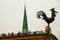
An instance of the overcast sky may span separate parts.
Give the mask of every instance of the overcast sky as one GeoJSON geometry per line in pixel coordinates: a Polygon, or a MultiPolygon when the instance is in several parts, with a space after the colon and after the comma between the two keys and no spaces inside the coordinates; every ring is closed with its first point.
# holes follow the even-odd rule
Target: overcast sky
{"type": "Polygon", "coordinates": [[[27,16],[28,21],[28,25],[29,31],[39,31],[43,30],[44,32],[46,25],[47,27],[47,23],[43,20],[41,19],[37,19],[36,15],[38,11],[40,11],[41,10],[45,12],[48,17],[51,17],[51,13],[50,9],[52,8],[56,8],[56,11],[58,11],[57,15],[54,22],[50,24],[50,27],[53,29],[51,29],[53,34],[56,35],[56,36],[59,40],[60,36],[60,15],[59,17],[60,13],[60,0],[0,0],[0,34],[3,33],[13,32],[17,33],[19,30],[21,33],[22,29],[23,22],[24,8],[24,2],[26,2],[27,16]]]}

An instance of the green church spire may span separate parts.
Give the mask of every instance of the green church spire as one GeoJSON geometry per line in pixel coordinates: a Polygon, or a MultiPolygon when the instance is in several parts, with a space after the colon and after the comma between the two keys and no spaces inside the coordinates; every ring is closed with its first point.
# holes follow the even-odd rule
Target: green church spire
{"type": "Polygon", "coordinates": [[[26,9],[26,4],[24,7],[24,14],[23,25],[22,31],[23,33],[27,33],[28,31],[28,27],[27,20],[26,9]]]}

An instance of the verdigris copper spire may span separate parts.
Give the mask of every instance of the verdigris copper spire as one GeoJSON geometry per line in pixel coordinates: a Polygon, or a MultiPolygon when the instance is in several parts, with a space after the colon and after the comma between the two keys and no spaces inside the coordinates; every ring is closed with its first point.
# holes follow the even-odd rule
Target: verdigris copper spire
{"type": "Polygon", "coordinates": [[[24,14],[23,25],[22,31],[23,33],[27,33],[28,31],[28,25],[27,20],[26,9],[26,3],[24,6],[24,14]]]}

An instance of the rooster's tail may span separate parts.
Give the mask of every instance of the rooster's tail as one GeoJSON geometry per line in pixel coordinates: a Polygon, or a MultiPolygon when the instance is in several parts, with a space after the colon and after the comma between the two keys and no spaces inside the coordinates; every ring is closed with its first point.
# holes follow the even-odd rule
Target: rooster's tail
{"type": "Polygon", "coordinates": [[[42,11],[38,11],[40,12],[37,12],[37,18],[41,18],[43,17],[43,18],[47,15],[42,11]],[[41,16],[42,16],[42,17],[41,17],[41,16]]]}

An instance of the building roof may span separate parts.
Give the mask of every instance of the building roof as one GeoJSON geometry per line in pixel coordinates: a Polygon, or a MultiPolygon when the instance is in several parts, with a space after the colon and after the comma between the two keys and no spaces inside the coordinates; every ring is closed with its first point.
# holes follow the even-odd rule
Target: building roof
{"type": "MultiPolygon", "coordinates": [[[[2,34],[0,37],[0,39],[13,39],[11,38],[16,39],[34,39],[32,38],[36,39],[34,38],[38,39],[36,38],[41,39],[46,39],[50,36],[49,35],[43,32],[37,31],[39,32],[35,32],[23,33],[11,34],[10,35],[2,34]]],[[[51,34],[50,33],[51,38],[56,39],[54,40],[58,40],[55,35],[51,34]]]]}

